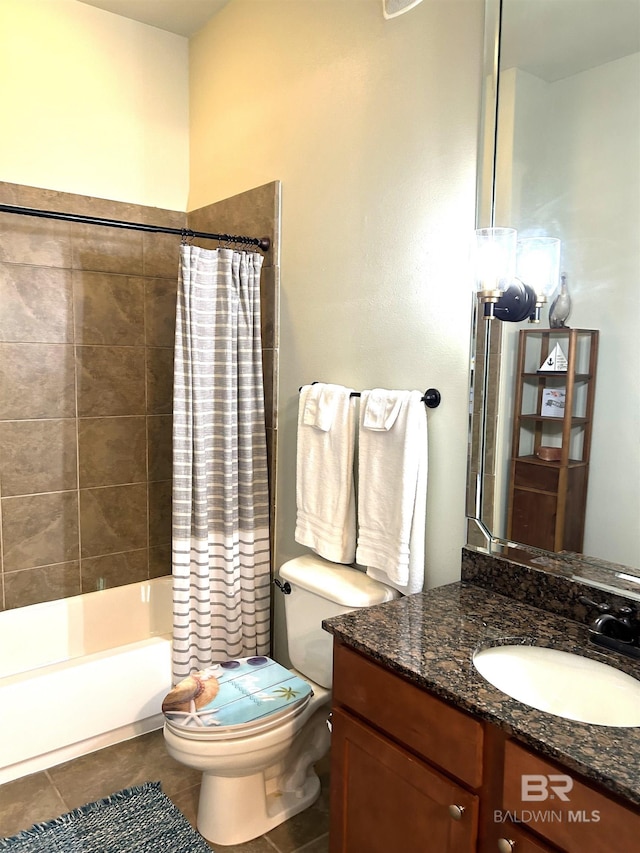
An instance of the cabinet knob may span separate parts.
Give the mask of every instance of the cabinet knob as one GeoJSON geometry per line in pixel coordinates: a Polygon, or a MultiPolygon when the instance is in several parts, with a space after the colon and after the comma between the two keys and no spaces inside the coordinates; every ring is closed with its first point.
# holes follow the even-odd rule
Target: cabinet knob
{"type": "Polygon", "coordinates": [[[506,838],[499,838],[497,844],[499,853],[513,853],[516,847],[516,843],[513,841],[506,838]]]}
{"type": "Polygon", "coordinates": [[[448,811],[451,818],[457,821],[461,820],[465,811],[465,808],[466,807],[454,804],[448,806],[448,811]]]}

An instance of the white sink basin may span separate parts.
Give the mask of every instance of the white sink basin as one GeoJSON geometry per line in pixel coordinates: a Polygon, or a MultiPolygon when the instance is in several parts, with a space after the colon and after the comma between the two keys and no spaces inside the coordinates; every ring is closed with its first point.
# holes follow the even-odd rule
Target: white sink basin
{"type": "Polygon", "coordinates": [[[568,719],[599,725],[629,727],[640,726],[640,681],[608,665],[578,655],[544,647],[524,645],[501,645],[480,650],[474,654],[473,663],[480,674],[490,683],[506,694],[534,708],[568,719]]]}

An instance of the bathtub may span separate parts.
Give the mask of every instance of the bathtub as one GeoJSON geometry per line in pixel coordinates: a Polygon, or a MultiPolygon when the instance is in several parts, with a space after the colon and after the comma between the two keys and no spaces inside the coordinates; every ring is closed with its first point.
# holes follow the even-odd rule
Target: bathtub
{"type": "Polygon", "coordinates": [[[0,784],[161,727],[161,701],[171,687],[171,652],[172,588],[171,576],[158,579],[0,612],[0,784]]]}

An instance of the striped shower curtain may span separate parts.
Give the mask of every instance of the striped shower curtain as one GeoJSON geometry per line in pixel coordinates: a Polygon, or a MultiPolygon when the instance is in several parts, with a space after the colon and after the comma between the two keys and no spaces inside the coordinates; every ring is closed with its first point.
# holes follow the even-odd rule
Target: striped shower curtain
{"type": "Polygon", "coordinates": [[[172,561],[174,607],[173,674],[175,682],[215,662],[230,658],[268,653],[270,630],[269,502],[261,352],[259,281],[263,257],[259,254],[222,248],[213,251],[185,244],[182,248],[177,303],[174,378],[172,561]]]}

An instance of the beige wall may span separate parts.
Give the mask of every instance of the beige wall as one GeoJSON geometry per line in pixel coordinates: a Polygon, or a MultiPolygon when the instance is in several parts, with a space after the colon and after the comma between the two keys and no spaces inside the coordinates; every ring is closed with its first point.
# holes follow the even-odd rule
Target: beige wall
{"type": "Polygon", "coordinates": [[[428,0],[396,20],[384,21],[379,0],[305,2],[234,0],[192,40],[190,73],[191,155],[190,208],[273,179],[281,179],[283,196],[279,424],[276,564],[303,550],[293,542],[295,511],[295,419],[299,386],[314,379],[366,387],[441,388],[442,406],[429,414],[430,467],[427,530],[427,578],[430,586],[460,577],[460,549],[464,539],[464,494],[467,438],[470,287],[465,268],[469,235],[474,228],[475,168],[482,37],[482,2],[474,1],[428,0]]]}
{"type": "Polygon", "coordinates": [[[50,189],[185,211],[188,180],[188,40],[72,0],[0,0],[0,102],[2,106],[2,131],[0,135],[0,180],[50,189]]]}

